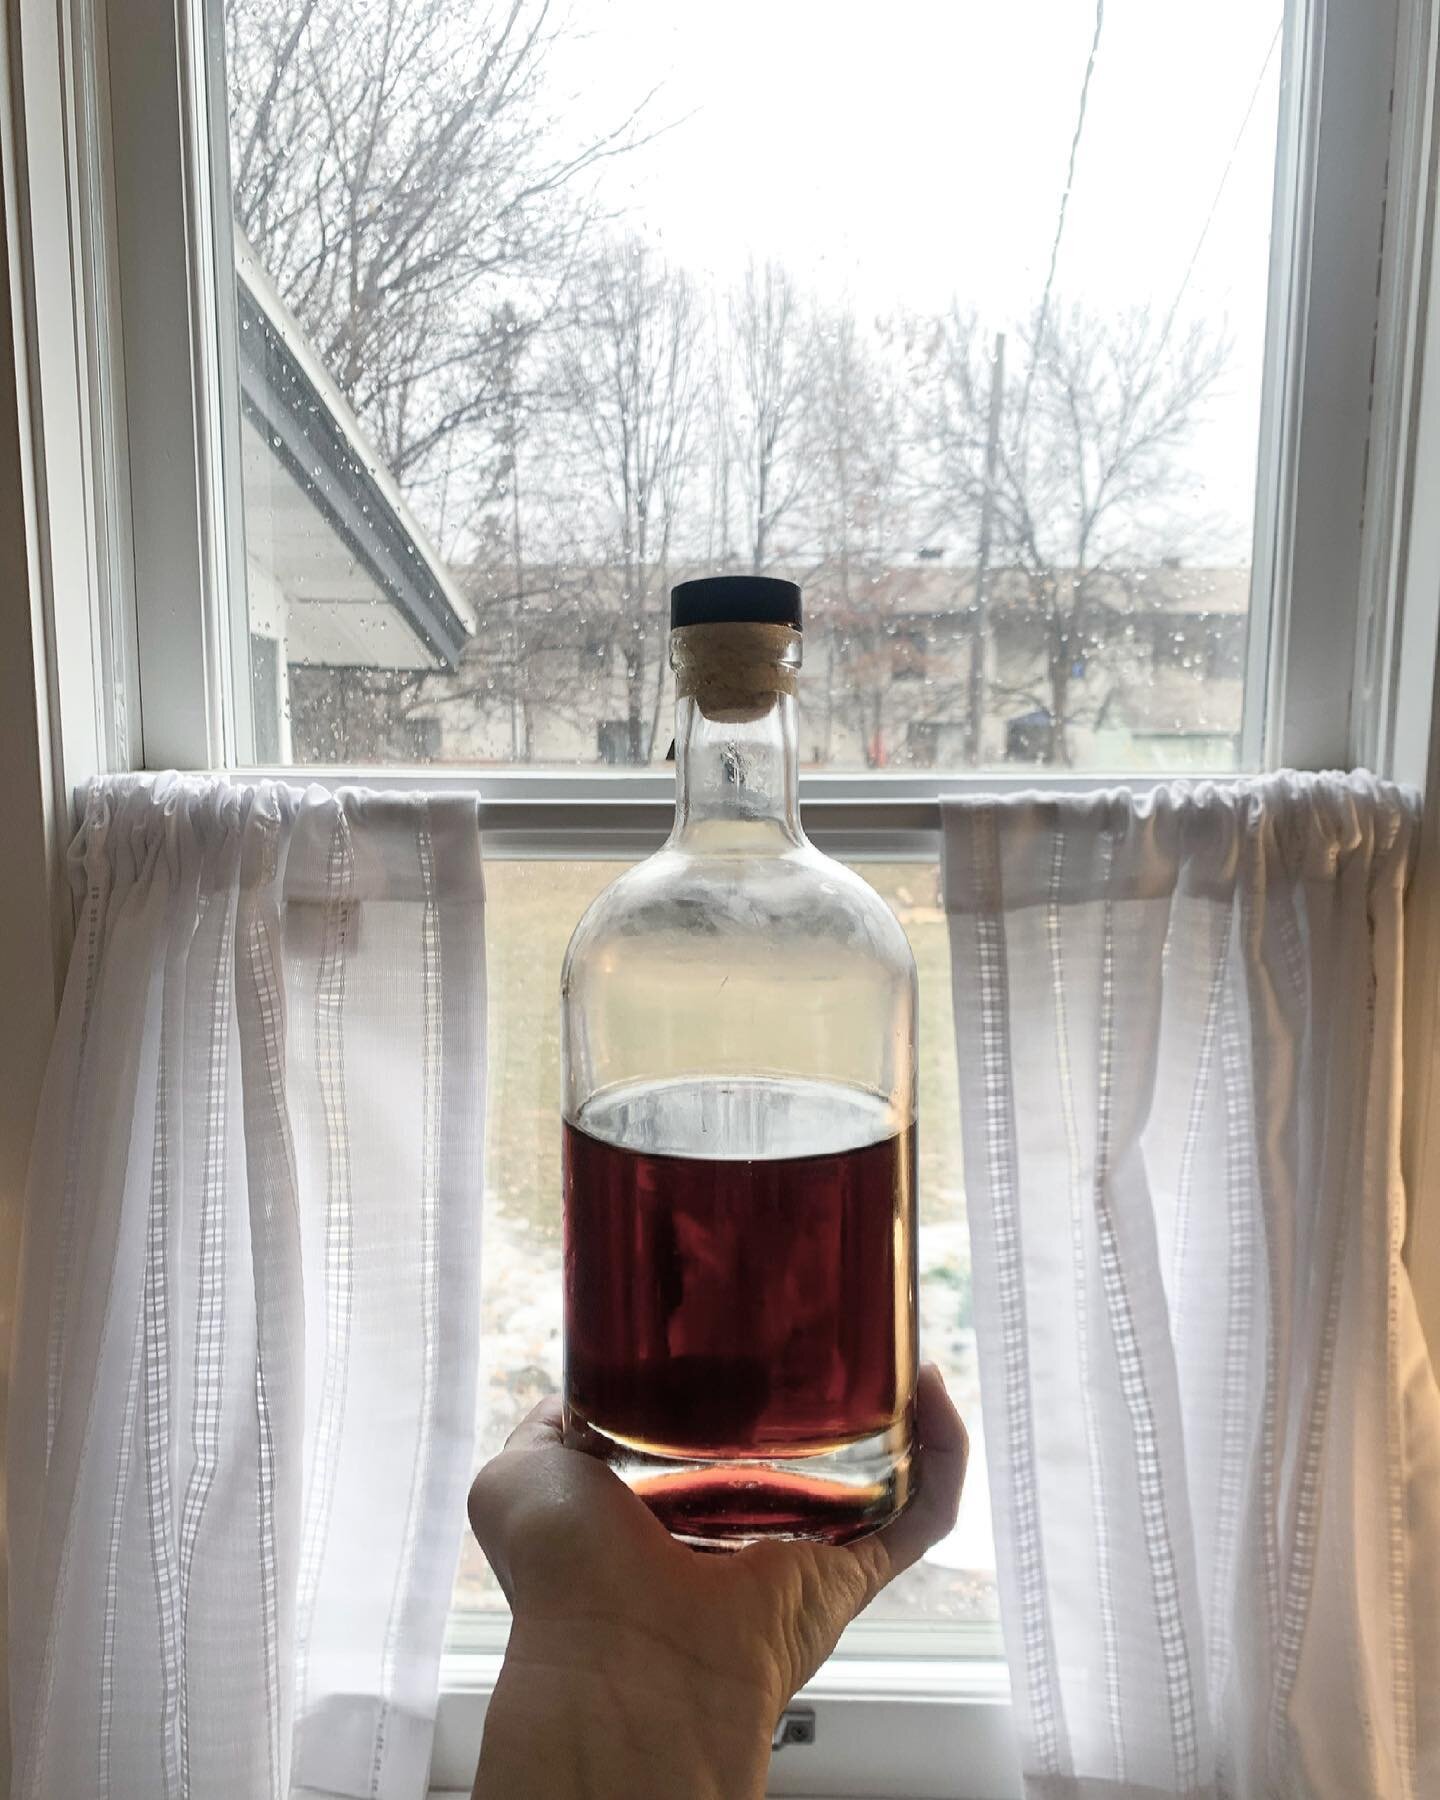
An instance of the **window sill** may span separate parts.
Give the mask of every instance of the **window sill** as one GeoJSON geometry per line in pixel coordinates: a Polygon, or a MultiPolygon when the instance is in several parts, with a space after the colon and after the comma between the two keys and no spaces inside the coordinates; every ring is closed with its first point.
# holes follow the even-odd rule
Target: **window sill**
{"type": "MultiPolygon", "coordinates": [[[[834,1658],[796,1700],[816,1713],[815,1743],[776,1752],[768,1792],[776,1800],[1009,1800],[1022,1793],[1011,1714],[1008,1673],[1002,1661],[970,1657],[841,1656],[834,1658]]],[[[444,1658],[432,1773],[431,1800],[468,1795],[477,1761],[486,1705],[500,1666],[500,1653],[467,1651],[444,1658]]]]}

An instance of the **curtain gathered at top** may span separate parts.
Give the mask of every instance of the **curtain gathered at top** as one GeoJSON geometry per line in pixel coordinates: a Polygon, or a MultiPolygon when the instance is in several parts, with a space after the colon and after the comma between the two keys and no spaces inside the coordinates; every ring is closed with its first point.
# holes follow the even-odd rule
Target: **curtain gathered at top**
{"type": "MultiPolygon", "coordinates": [[[[1034,1800],[1425,1800],[1440,1793],[1440,1409],[1401,1258],[1405,1213],[1398,1158],[1402,904],[1417,822],[1413,799],[1363,777],[1275,777],[1231,786],[945,804],[944,850],[977,1327],[1004,1629],[1027,1785],[1034,1800]]],[[[16,1793],[26,1800],[249,1800],[296,1791],[403,1800],[422,1794],[474,1426],[484,1066],[483,888],[474,802],[161,777],[115,779],[91,791],[73,857],[79,926],[31,1164],[9,1429],[10,1673],[16,1793]]]]}
{"type": "Polygon", "coordinates": [[[1366,778],[1278,776],[1229,786],[946,804],[944,855],[979,1355],[1006,1645],[1029,1795],[1050,1800],[1191,1796],[1256,1800],[1421,1800],[1440,1794],[1440,1408],[1401,1256],[1406,1218],[1399,1163],[1402,900],[1417,828],[1414,798],[1366,778]]]}
{"type": "Polygon", "coordinates": [[[474,1431],[484,1071],[483,891],[475,803],[165,777],[115,779],[92,790],[71,860],[80,917],[31,1166],[9,1431],[10,1654],[15,1790],[24,1800],[281,1798],[297,1787],[385,1800],[421,1794],[428,1766],[440,1647],[460,1537],[474,1431]]]}

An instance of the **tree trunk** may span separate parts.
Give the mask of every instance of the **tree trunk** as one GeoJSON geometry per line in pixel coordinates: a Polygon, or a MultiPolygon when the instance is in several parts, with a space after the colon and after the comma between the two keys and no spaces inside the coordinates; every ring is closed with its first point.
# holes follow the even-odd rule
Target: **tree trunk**
{"type": "Polygon", "coordinates": [[[1068,732],[1068,693],[1071,677],[1072,659],[1070,651],[1069,633],[1062,627],[1053,629],[1048,665],[1048,672],[1051,697],[1050,753],[1048,761],[1069,768],[1071,760],[1068,732]]]}
{"type": "Polygon", "coordinates": [[[761,573],[764,568],[767,549],[767,516],[769,477],[768,459],[763,450],[758,463],[756,489],[757,499],[752,564],[752,573],[761,573]]]}
{"type": "Polygon", "coordinates": [[[982,759],[986,674],[985,663],[988,632],[987,589],[993,527],[993,507],[1000,421],[1004,387],[1004,333],[997,333],[992,361],[987,430],[987,439],[977,552],[971,650],[967,694],[967,755],[970,766],[978,766],[982,759]]]}
{"type": "Polygon", "coordinates": [[[626,651],[627,711],[627,757],[632,764],[639,764],[643,761],[642,748],[643,718],[643,674],[644,660],[637,643],[633,642],[626,651]]]}
{"type": "Polygon", "coordinates": [[[524,600],[523,555],[517,448],[518,427],[512,407],[509,420],[512,559],[514,574],[514,590],[511,607],[511,720],[512,762],[529,759],[529,721],[520,646],[520,615],[524,600]]]}

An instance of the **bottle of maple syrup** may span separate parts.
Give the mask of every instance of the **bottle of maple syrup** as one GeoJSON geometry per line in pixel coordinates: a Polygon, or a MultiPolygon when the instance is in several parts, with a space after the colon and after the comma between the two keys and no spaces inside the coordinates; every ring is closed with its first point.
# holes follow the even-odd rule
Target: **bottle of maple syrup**
{"type": "Polygon", "coordinates": [[[621,876],[588,908],[569,945],[563,973],[565,1396],[568,1439],[604,1456],[679,1538],[711,1548],[782,1536],[842,1542],[884,1524],[909,1498],[916,1354],[915,1206],[916,975],[907,940],[889,908],[865,882],[809,844],[799,821],[796,686],[802,643],[801,590],[787,580],[729,576],[685,582],[672,591],[671,663],[676,675],[676,816],[665,847],[621,876]]]}

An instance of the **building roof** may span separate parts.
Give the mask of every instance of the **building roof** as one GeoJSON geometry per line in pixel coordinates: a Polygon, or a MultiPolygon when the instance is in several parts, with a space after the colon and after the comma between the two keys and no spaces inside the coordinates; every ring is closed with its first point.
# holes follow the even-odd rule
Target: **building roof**
{"type": "MultiPolygon", "coordinates": [[[[972,565],[929,562],[911,566],[892,564],[851,574],[849,609],[842,607],[839,581],[830,569],[813,570],[802,582],[807,605],[823,610],[882,611],[886,616],[964,614],[975,604],[976,570],[972,565]]],[[[1095,597],[1137,618],[1149,613],[1197,615],[1244,615],[1249,611],[1251,574],[1248,567],[1199,567],[1162,563],[1111,573],[1102,572],[1092,578],[1095,597]]],[[[1002,565],[991,568],[987,586],[989,604],[1003,610],[1027,610],[1031,602],[1027,575],[1023,569],[1002,565]]],[[[1064,581],[1071,571],[1056,569],[1056,578],[1064,581]]]]}
{"type": "MultiPolygon", "coordinates": [[[[876,616],[887,620],[962,619],[975,603],[976,571],[971,565],[897,562],[855,568],[850,574],[848,603],[842,602],[840,580],[833,569],[812,564],[776,565],[766,571],[798,582],[803,588],[807,617],[830,625],[855,624],[876,616]]],[[[1194,567],[1162,563],[1098,576],[1093,587],[1097,597],[1138,621],[1147,616],[1244,619],[1250,610],[1250,567],[1194,567]]],[[[578,629],[627,614],[625,572],[621,567],[534,564],[525,567],[522,609],[553,615],[557,601],[570,603],[578,629]]],[[[1025,571],[1001,565],[990,570],[988,602],[998,615],[1029,612],[1032,603],[1025,571]]],[[[514,574],[508,567],[488,577],[497,602],[513,592],[514,574]]],[[[668,572],[671,584],[712,571],[677,561],[668,572]]],[[[668,593],[654,577],[647,605],[658,614],[667,610],[668,593]]],[[[486,593],[488,572],[477,568],[470,579],[475,592],[486,593]]]]}
{"type": "Polygon", "coordinates": [[[242,235],[237,232],[235,248],[247,560],[286,597],[286,653],[290,661],[335,666],[453,668],[475,625],[474,613],[409,508],[345,398],[323,366],[242,235]]]}

